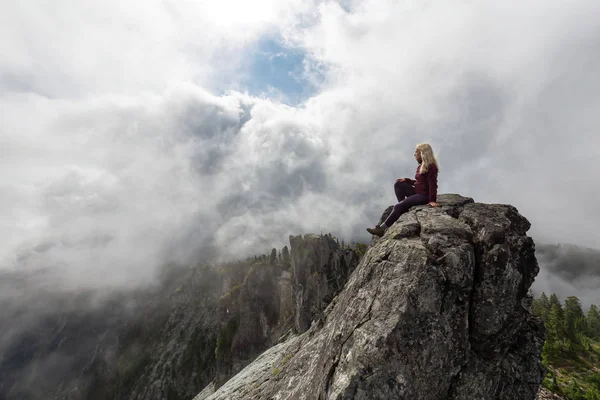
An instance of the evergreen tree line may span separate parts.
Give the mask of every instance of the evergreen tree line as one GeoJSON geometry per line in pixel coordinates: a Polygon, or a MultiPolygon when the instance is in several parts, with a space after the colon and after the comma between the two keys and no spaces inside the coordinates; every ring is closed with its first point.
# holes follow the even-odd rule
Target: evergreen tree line
{"type": "MultiPolygon", "coordinates": [[[[254,263],[258,262],[267,263],[273,265],[279,265],[285,268],[289,268],[291,264],[290,251],[287,245],[279,250],[273,247],[269,255],[265,254],[249,257],[244,261],[247,263],[254,263]]],[[[329,237],[334,240],[341,250],[353,250],[362,255],[366,252],[367,246],[366,244],[358,243],[346,244],[343,239],[340,243],[338,238],[330,234],[321,234],[321,237],[329,237]]]]}
{"type": "MultiPolygon", "coordinates": [[[[562,304],[554,293],[548,297],[543,291],[532,303],[532,313],[543,320],[547,333],[542,355],[544,365],[559,368],[575,364],[583,355],[598,354],[595,346],[600,339],[600,314],[596,305],[591,305],[588,310],[584,313],[580,300],[575,296],[568,296],[562,304]]],[[[544,382],[544,386],[570,400],[600,400],[600,374],[591,371],[583,376],[579,377],[580,380],[573,378],[563,384],[567,386],[558,385],[556,373],[549,373],[544,382]]]]}
{"type": "Polygon", "coordinates": [[[549,298],[543,291],[539,297],[533,300],[532,307],[532,312],[542,319],[547,330],[546,345],[550,347],[549,351],[571,350],[578,345],[586,346],[590,344],[590,339],[595,341],[600,340],[600,314],[596,305],[591,305],[585,314],[580,301],[576,296],[570,296],[566,298],[563,305],[553,292],[549,298]]]}
{"type": "Polygon", "coordinates": [[[279,265],[285,267],[289,267],[291,264],[291,258],[289,249],[286,244],[282,249],[278,250],[274,247],[271,251],[269,255],[265,254],[248,257],[244,262],[252,264],[255,263],[261,263],[273,265],[279,265]]]}

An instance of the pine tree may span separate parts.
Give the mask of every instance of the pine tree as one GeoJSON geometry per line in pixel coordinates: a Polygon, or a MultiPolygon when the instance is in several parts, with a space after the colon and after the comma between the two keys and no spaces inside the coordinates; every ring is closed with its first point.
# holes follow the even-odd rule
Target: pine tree
{"type": "Polygon", "coordinates": [[[539,304],[541,313],[541,317],[544,322],[546,322],[547,321],[550,310],[550,302],[545,292],[542,292],[539,299],[539,304]]]}
{"type": "Polygon", "coordinates": [[[565,332],[568,339],[574,343],[579,343],[578,336],[585,332],[581,321],[585,321],[585,316],[584,316],[580,301],[576,296],[568,296],[565,301],[564,315],[565,321],[565,332]]]}
{"type": "Polygon", "coordinates": [[[552,293],[549,299],[549,310],[551,310],[552,306],[555,305],[559,305],[561,308],[562,310],[562,305],[556,294],[552,293]]]}
{"type": "Polygon", "coordinates": [[[592,304],[589,309],[587,315],[587,328],[588,336],[592,338],[596,339],[600,338],[600,314],[598,311],[598,307],[592,304]]]}
{"type": "Polygon", "coordinates": [[[269,262],[271,265],[275,265],[277,261],[277,250],[274,248],[273,248],[270,255],[269,262]]]}
{"type": "Polygon", "coordinates": [[[564,321],[564,311],[560,302],[555,294],[552,294],[549,301],[550,305],[550,310],[547,321],[546,325],[548,333],[547,341],[552,344],[560,340],[565,338],[564,321]]]}
{"type": "Polygon", "coordinates": [[[543,305],[542,304],[541,299],[537,299],[535,297],[532,301],[531,307],[532,313],[536,316],[541,318],[545,321],[543,317],[544,311],[543,305]]]}

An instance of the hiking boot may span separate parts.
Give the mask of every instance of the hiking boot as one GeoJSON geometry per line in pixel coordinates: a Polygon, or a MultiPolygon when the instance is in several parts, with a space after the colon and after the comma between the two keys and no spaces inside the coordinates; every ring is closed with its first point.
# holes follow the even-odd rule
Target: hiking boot
{"type": "Polygon", "coordinates": [[[367,228],[367,231],[373,235],[375,235],[381,237],[384,235],[385,231],[384,229],[378,226],[374,227],[376,228],[367,228]]]}

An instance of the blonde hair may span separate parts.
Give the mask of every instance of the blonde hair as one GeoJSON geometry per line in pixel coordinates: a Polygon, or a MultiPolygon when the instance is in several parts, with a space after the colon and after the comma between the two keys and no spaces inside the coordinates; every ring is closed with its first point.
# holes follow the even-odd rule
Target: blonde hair
{"type": "Polygon", "coordinates": [[[429,166],[434,164],[437,168],[439,172],[439,166],[436,158],[430,145],[426,143],[417,144],[416,149],[420,152],[422,160],[420,167],[420,173],[427,173],[429,166]]]}

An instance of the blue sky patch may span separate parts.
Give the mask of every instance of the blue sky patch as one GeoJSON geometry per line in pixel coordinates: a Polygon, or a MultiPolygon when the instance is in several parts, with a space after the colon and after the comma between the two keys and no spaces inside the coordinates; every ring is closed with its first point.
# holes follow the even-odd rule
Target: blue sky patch
{"type": "MultiPolygon", "coordinates": [[[[250,58],[246,78],[241,82],[251,95],[279,98],[283,102],[294,106],[317,92],[317,87],[307,77],[304,73],[304,62],[307,56],[306,52],[300,49],[286,47],[273,38],[260,40],[249,54],[250,58]]],[[[322,71],[317,77],[318,83],[323,80],[322,71]]]]}

